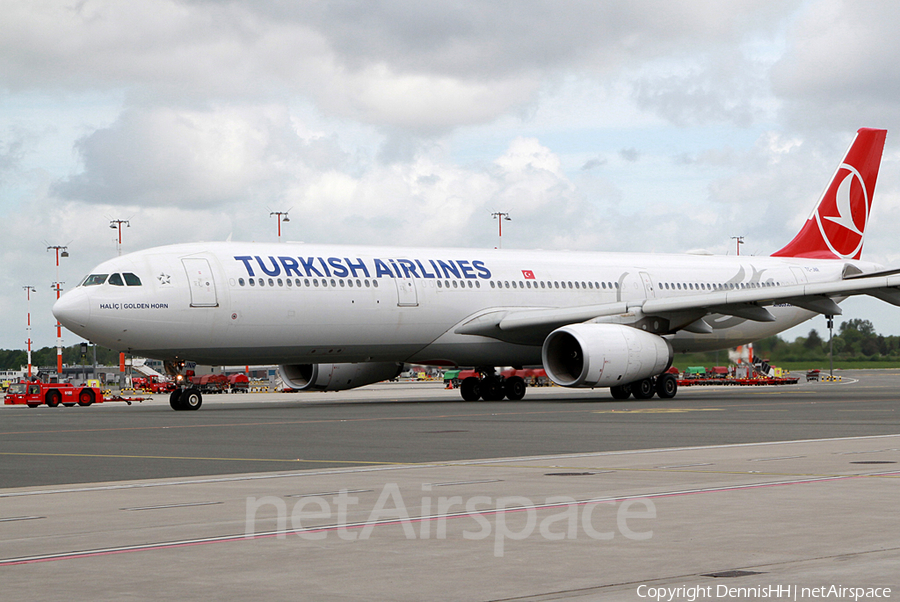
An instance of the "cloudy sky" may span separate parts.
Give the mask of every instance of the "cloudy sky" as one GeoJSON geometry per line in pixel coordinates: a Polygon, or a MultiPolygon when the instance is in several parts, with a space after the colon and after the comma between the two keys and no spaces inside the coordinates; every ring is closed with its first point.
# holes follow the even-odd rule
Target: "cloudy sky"
{"type": "MultiPolygon", "coordinates": [[[[900,6],[897,2],[778,1],[443,1],[292,2],[283,0],[0,0],[0,316],[0,348],[25,348],[26,284],[37,287],[31,306],[36,347],[55,345],[51,284],[56,278],[52,245],[67,245],[71,257],[62,260],[60,279],[71,288],[95,265],[117,253],[111,219],[126,219],[123,252],[183,241],[222,240],[275,241],[278,229],[270,211],[291,211],[283,233],[288,241],[490,247],[498,243],[493,210],[511,213],[502,237],[505,248],[678,252],[699,248],[733,254],[732,236],[745,236],[742,253],[766,255],[782,247],[801,226],[859,126],[888,128],[889,132],[863,258],[900,267],[900,176],[900,36],[895,35],[900,6]]],[[[845,302],[845,316],[870,318],[881,333],[900,334],[900,310],[873,300],[845,302]]],[[[825,328],[819,317],[788,336],[825,328]]],[[[80,341],[66,332],[66,345],[80,341]]]]}

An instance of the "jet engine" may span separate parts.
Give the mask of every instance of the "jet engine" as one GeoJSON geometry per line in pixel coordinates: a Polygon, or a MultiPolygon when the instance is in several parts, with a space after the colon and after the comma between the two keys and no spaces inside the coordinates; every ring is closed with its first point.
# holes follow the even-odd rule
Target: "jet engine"
{"type": "Polygon", "coordinates": [[[391,362],[371,363],[301,364],[279,366],[280,374],[286,385],[295,390],[324,391],[336,391],[350,389],[394,378],[402,371],[402,364],[391,362]]]}
{"type": "Polygon", "coordinates": [[[545,340],[542,350],[543,365],[549,377],[559,385],[570,387],[606,387],[626,384],[662,374],[670,366],[673,358],[673,350],[668,341],[661,337],[629,326],[614,324],[575,324],[562,327],[552,332],[545,340]]]}

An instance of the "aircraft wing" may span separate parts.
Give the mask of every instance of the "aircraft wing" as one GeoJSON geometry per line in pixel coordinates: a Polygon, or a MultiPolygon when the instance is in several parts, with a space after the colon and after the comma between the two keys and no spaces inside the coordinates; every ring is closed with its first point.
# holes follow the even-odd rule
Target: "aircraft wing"
{"type": "Polygon", "coordinates": [[[670,334],[682,329],[699,333],[713,332],[711,328],[703,319],[707,315],[716,314],[734,316],[758,322],[772,322],[777,318],[765,307],[785,303],[825,315],[841,315],[841,310],[836,301],[853,295],[866,294],[900,307],[900,272],[893,270],[874,275],[857,275],[833,282],[813,283],[767,288],[748,288],[736,290],[719,291],[665,298],[654,298],[561,308],[495,308],[463,322],[454,329],[454,333],[486,336],[506,341],[527,344],[538,344],[555,329],[565,325],[618,316],[617,323],[634,324],[646,319],[659,318],[665,320],[664,325],[650,330],[661,330],[660,334],[670,334]]]}

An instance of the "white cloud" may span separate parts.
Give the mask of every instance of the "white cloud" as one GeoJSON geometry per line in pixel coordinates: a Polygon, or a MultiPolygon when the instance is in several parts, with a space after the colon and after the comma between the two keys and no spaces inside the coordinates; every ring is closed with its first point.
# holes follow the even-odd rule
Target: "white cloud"
{"type": "MultiPolygon", "coordinates": [[[[879,261],[900,262],[892,227],[900,215],[897,138],[900,125],[896,55],[900,43],[891,28],[899,9],[888,3],[699,1],[605,3],[526,0],[518,3],[386,1],[361,3],[249,1],[6,0],[0,25],[0,211],[6,235],[0,249],[3,316],[25,316],[23,284],[38,285],[42,344],[52,344],[49,285],[55,276],[46,244],[70,244],[62,278],[70,284],[115,251],[109,219],[130,219],[125,251],[188,240],[275,240],[276,226],[269,212],[290,209],[291,222],[281,224],[289,241],[495,247],[498,227],[490,212],[509,211],[513,221],[504,223],[504,247],[674,252],[700,247],[730,253],[730,235],[744,235],[746,252],[770,253],[787,242],[807,215],[855,130],[863,125],[890,128],[865,254],[879,261]]],[[[22,346],[16,320],[0,337],[0,347],[22,346]]]]}

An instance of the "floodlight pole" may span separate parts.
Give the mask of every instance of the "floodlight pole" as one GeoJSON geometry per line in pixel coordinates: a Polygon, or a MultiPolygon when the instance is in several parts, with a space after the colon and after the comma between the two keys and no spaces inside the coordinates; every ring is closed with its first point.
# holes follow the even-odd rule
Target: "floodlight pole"
{"type": "Polygon", "coordinates": [[[129,220],[122,220],[119,219],[115,220],[110,220],[110,228],[114,229],[118,229],[117,253],[120,257],[121,254],[122,240],[122,224],[126,224],[126,227],[130,227],[130,223],[129,220]]]}
{"type": "Polygon", "coordinates": [[[491,214],[493,218],[498,219],[498,248],[502,248],[502,220],[511,221],[509,213],[505,212],[493,212],[491,214]]]}
{"type": "Polygon", "coordinates": [[[744,237],[742,236],[732,236],[731,238],[736,241],[737,254],[739,257],[740,253],[740,245],[744,244],[744,237]]]}
{"type": "Polygon", "coordinates": [[[281,228],[281,222],[289,222],[288,211],[277,211],[275,212],[270,212],[270,217],[274,215],[276,219],[278,230],[278,241],[281,242],[281,235],[282,237],[281,228]]]}
{"type": "Polygon", "coordinates": [[[28,380],[31,380],[32,374],[32,345],[31,332],[32,330],[30,312],[30,296],[31,292],[37,292],[34,286],[27,285],[22,287],[27,291],[27,325],[26,329],[28,337],[27,340],[27,370],[28,380]]]}
{"type": "MultiPolygon", "coordinates": [[[[54,249],[56,253],[56,281],[50,286],[56,290],[57,300],[59,300],[61,293],[61,287],[62,283],[59,279],[59,261],[60,257],[68,257],[67,246],[53,245],[55,246],[48,246],[46,250],[54,249]]],[[[57,374],[58,382],[62,377],[62,346],[61,323],[57,320],[57,374]]]]}

